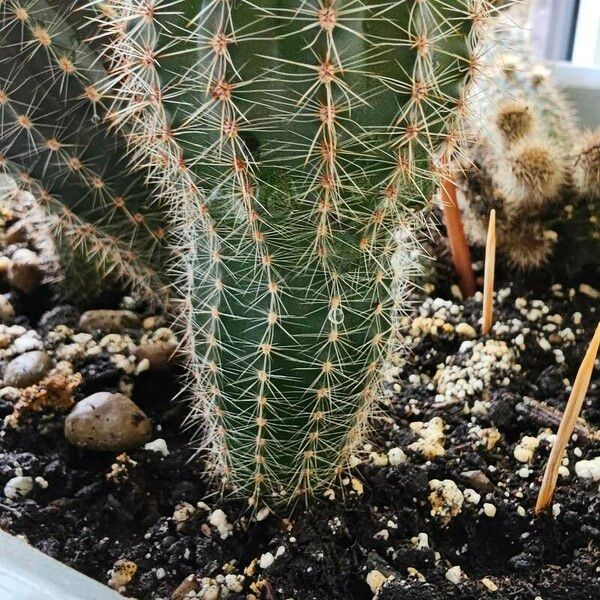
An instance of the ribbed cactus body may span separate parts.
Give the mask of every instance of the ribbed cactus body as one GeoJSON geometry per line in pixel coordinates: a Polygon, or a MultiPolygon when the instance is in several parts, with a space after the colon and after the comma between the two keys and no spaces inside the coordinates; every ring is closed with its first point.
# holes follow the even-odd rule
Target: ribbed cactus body
{"type": "Polygon", "coordinates": [[[150,193],[143,183],[145,174],[133,173],[130,168],[124,138],[118,133],[108,131],[106,101],[98,87],[107,75],[99,56],[87,41],[87,36],[96,33],[96,27],[85,19],[91,16],[90,11],[78,10],[75,2],[25,2],[8,1],[3,3],[0,9],[0,168],[14,178],[19,186],[33,192],[42,206],[48,211],[68,273],[65,283],[67,291],[79,296],[93,294],[111,277],[124,280],[150,296],[163,285],[157,270],[164,252],[166,221],[164,214],[152,205],[150,193]]]}
{"type": "Polygon", "coordinates": [[[489,8],[486,2],[466,0],[378,1],[189,0],[185,2],[117,2],[113,73],[121,75],[120,113],[132,130],[130,142],[135,158],[150,165],[151,176],[175,210],[181,238],[188,246],[180,266],[190,293],[187,324],[195,356],[192,366],[198,400],[196,411],[206,417],[207,442],[229,483],[255,501],[259,493],[285,499],[326,487],[345,466],[361,440],[382,392],[382,368],[395,339],[394,315],[405,310],[407,291],[417,269],[415,233],[419,210],[430,199],[439,149],[452,152],[461,134],[454,118],[465,108],[463,85],[477,67],[472,50],[489,8]]]}

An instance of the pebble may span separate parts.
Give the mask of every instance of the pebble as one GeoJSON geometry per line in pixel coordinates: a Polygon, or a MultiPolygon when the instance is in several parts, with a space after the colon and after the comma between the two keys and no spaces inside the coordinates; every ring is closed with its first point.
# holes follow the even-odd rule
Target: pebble
{"type": "Polygon", "coordinates": [[[26,388],[39,382],[50,370],[52,366],[52,362],[48,354],[43,351],[36,350],[22,354],[11,361],[6,367],[4,374],[4,385],[17,388],[26,388]]]}
{"type": "Polygon", "coordinates": [[[468,471],[461,472],[461,477],[475,489],[481,492],[489,492],[494,491],[495,488],[494,485],[486,475],[480,470],[472,470],[468,471]]]}
{"type": "Polygon", "coordinates": [[[446,571],[445,578],[453,584],[458,585],[462,579],[463,575],[461,567],[457,565],[450,568],[446,571]]]}
{"type": "Polygon", "coordinates": [[[197,579],[193,574],[185,578],[180,585],[175,589],[171,596],[171,600],[183,600],[187,598],[193,598],[195,592],[199,589],[199,585],[197,579]]]}
{"type": "Polygon", "coordinates": [[[496,506],[494,504],[488,503],[484,503],[483,506],[483,511],[486,516],[490,518],[491,518],[495,517],[497,510],[496,506]]]}
{"type": "Polygon", "coordinates": [[[121,451],[140,446],[150,438],[152,431],[151,421],[135,403],[121,393],[98,392],[80,401],[66,418],[64,428],[65,436],[73,445],[94,450],[111,451],[121,451]]]}
{"type": "Polygon", "coordinates": [[[79,323],[80,330],[90,333],[94,331],[99,331],[109,333],[120,333],[129,328],[136,328],[140,326],[140,321],[137,315],[131,311],[123,310],[114,310],[101,309],[97,310],[90,310],[83,313],[80,318],[79,323]]]}
{"type": "Polygon", "coordinates": [[[6,324],[10,324],[13,322],[15,315],[15,311],[12,305],[8,299],[4,295],[0,294],[0,323],[6,324]]]}
{"type": "Polygon", "coordinates": [[[14,252],[11,263],[8,269],[8,281],[11,287],[24,293],[28,294],[35,290],[41,281],[42,275],[38,256],[30,250],[23,248],[14,252]]]}
{"type": "Polygon", "coordinates": [[[16,354],[21,354],[35,350],[44,350],[44,345],[39,335],[33,330],[29,330],[24,334],[15,339],[11,345],[11,350],[16,354]]]}
{"type": "Polygon", "coordinates": [[[17,501],[25,497],[32,491],[34,484],[33,478],[26,476],[16,476],[7,481],[4,487],[4,494],[7,499],[13,501],[17,501]]]}
{"type": "Polygon", "coordinates": [[[159,371],[168,369],[177,347],[177,343],[169,341],[166,342],[161,341],[157,342],[150,342],[142,343],[135,351],[135,355],[138,360],[148,360],[150,369],[159,371]]]}
{"type": "Polygon", "coordinates": [[[373,569],[367,574],[366,581],[370,588],[373,594],[377,594],[379,590],[387,580],[387,578],[381,571],[373,569]]]}
{"type": "Polygon", "coordinates": [[[12,261],[6,256],[2,255],[1,257],[0,255],[0,276],[4,276],[7,275],[9,269],[12,261]]]}
{"type": "Polygon", "coordinates": [[[157,439],[150,442],[144,445],[144,449],[162,454],[164,456],[168,456],[169,452],[167,444],[165,440],[161,438],[157,438],[157,439]]]}
{"type": "Polygon", "coordinates": [[[498,586],[490,579],[487,577],[485,577],[481,579],[481,581],[490,592],[495,592],[498,590],[498,586]]]}
{"type": "Polygon", "coordinates": [[[21,390],[14,387],[7,386],[0,388],[0,399],[5,401],[15,403],[20,399],[21,395],[21,390]]]}

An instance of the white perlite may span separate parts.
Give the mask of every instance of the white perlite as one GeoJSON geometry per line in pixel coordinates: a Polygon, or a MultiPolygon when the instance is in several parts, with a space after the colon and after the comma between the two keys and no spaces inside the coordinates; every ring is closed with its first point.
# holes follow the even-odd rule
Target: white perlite
{"type": "Polygon", "coordinates": [[[442,481],[434,479],[429,482],[429,486],[432,491],[428,498],[431,505],[431,515],[440,519],[443,524],[448,524],[452,518],[461,512],[464,500],[463,494],[454,481],[447,479],[442,481]]]}
{"type": "Polygon", "coordinates": [[[391,466],[397,466],[407,461],[406,453],[400,448],[396,447],[392,448],[388,451],[388,461],[391,466]]]}
{"type": "Polygon", "coordinates": [[[516,460],[523,463],[528,463],[532,461],[535,451],[539,445],[539,439],[536,437],[528,436],[524,436],[515,447],[513,454],[516,460]]]}
{"type": "Polygon", "coordinates": [[[408,447],[412,450],[421,453],[427,458],[431,459],[444,454],[444,421],[439,417],[433,417],[430,421],[425,423],[420,421],[410,423],[410,428],[418,435],[420,439],[412,443],[408,447]]]}
{"type": "Polygon", "coordinates": [[[260,568],[265,569],[266,569],[271,566],[274,562],[275,561],[275,557],[271,552],[267,552],[267,553],[262,554],[260,558],[259,563],[260,568]]]}
{"type": "Polygon", "coordinates": [[[509,348],[505,342],[491,339],[484,342],[466,341],[462,344],[459,351],[462,355],[451,355],[446,360],[446,364],[439,367],[434,379],[437,383],[437,389],[438,395],[435,400],[440,403],[463,401],[471,397],[485,395],[491,384],[502,380],[517,366],[514,352],[509,348]]]}
{"type": "Polygon", "coordinates": [[[463,493],[465,501],[471,504],[478,505],[481,499],[481,495],[474,490],[470,488],[466,488],[463,493]]]}
{"type": "Polygon", "coordinates": [[[372,593],[376,595],[383,584],[387,581],[387,577],[382,573],[378,570],[372,570],[367,574],[366,581],[370,588],[372,593]]]}
{"type": "Polygon", "coordinates": [[[217,509],[210,514],[208,519],[209,523],[217,528],[219,532],[222,539],[227,538],[231,534],[233,527],[229,522],[228,524],[227,516],[222,509],[217,509]]]}
{"type": "Polygon", "coordinates": [[[445,576],[447,580],[456,585],[459,584],[463,577],[463,573],[461,567],[457,565],[452,567],[447,570],[445,576]]]}
{"type": "Polygon", "coordinates": [[[586,479],[591,479],[594,481],[600,481],[600,456],[590,460],[584,460],[578,461],[575,465],[575,470],[578,477],[586,479]]]}

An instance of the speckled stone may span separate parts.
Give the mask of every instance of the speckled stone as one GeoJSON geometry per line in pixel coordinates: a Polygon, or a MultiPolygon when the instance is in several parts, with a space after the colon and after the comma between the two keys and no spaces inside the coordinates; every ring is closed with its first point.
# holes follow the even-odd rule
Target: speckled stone
{"type": "Polygon", "coordinates": [[[152,434],[152,427],[150,419],[145,414],[136,404],[123,394],[106,392],[98,392],[80,401],[66,418],[64,428],[65,436],[69,442],[80,447],[94,450],[111,451],[122,451],[140,446],[148,441],[152,434]]]}
{"type": "Polygon", "coordinates": [[[12,360],[6,367],[4,374],[4,385],[17,388],[25,388],[38,382],[49,372],[52,367],[52,362],[48,354],[44,351],[34,350],[20,355],[12,360]]]}
{"type": "Polygon", "coordinates": [[[136,314],[127,310],[108,310],[103,309],[99,310],[90,310],[82,313],[79,323],[80,330],[90,333],[94,331],[99,331],[109,333],[120,333],[127,329],[140,327],[140,320],[136,314]]]}

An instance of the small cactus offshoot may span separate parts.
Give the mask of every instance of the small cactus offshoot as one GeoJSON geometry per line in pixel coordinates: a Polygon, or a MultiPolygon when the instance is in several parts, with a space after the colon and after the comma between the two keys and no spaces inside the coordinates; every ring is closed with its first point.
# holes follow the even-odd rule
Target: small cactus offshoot
{"type": "Polygon", "coordinates": [[[597,259],[600,237],[597,215],[600,208],[600,131],[586,135],[577,129],[566,103],[554,85],[547,70],[539,66],[532,66],[515,56],[509,60],[500,58],[499,79],[489,86],[476,129],[473,143],[467,157],[457,167],[456,175],[462,195],[466,231],[471,242],[484,247],[487,217],[491,208],[498,211],[498,248],[512,266],[525,269],[541,267],[553,256],[557,246],[577,247],[579,252],[560,253],[566,262],[582,267],[597,259]],[[510,95],[511,99],[500,100],[502,96],[510,95]],[[501,91],[494,94],[494,86],[501,91]]]}

